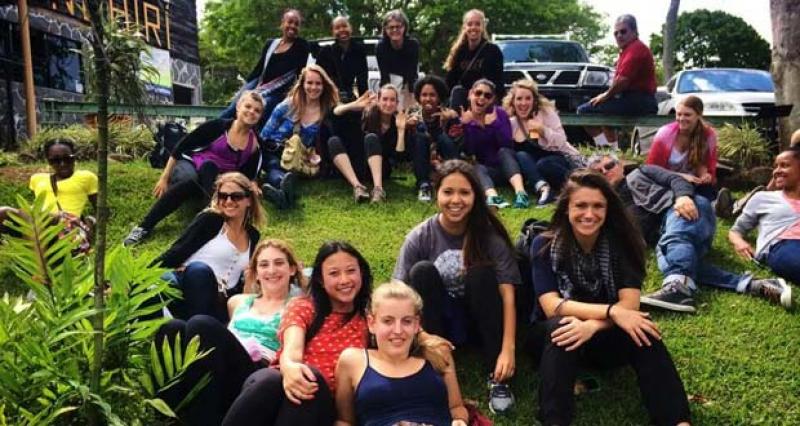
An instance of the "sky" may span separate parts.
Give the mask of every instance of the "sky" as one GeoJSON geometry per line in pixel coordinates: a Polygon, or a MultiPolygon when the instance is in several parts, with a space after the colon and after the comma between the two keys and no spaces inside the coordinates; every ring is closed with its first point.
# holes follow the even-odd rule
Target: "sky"
{"type": "MultiPolygon", "coordinates": [[[[637,19],[640,37],[645,43],[649,43],[650,34],[661,31],[661,26],[665,20],[670,0],[582,0],[583,2],[593,6],[595,10],[606,15],[606,19],[610,29],[616,16],[627,13],[634,15],[637,19]]],[[[769,10],[769,0],[682,0],[679,11],[681,13],[703,8],[710,10],[723,10],[729,13],[742,18],[749,24],[766,40],[771,44],[772,40],[770,15],[769,10]]],[[[199,18],[201,15],[207,0],[196,0],[199,18]]],[[[614,44],[610,31],[607,36],[601,43],[606,44],[614,44]]]]}

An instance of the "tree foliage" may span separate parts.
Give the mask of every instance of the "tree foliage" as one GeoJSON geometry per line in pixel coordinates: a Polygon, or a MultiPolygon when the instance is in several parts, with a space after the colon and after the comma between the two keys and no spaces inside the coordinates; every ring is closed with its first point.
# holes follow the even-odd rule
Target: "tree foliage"
{"type": "MultiPolygon", "coordinates": [[[[702,9],[680,14],[675,35],[675,69],[694,67],[738,67],[768,70],[770,65],[770,45],[758,34],[755,29],[742,19],[722,11],[710,11],[702,9]]],[[[652,34],[650,46],[654,54],[660,58],[663,52],[663,37],[659,34],[652,34]]]]}
{"type": "Polygon", "coordinates": [[[467,0],[460,2],[449,0],[432,0],[421,2],[406,0],[339,0],[324,2],[305,0],[294,1],[268,0],[217,0],[207,4],[200,35],[200,49],[205,75],[204,84],[212,80],[211,85],[203,88],[206,102],[218,103],[231,96],[241,83],[232,80],[234,75],[246,75],[257,61],[265,40],[279,35],[280,11],[290,6],[301,10],[305,18],[300,34],[307,39],[330,37],[330,21],[337,14],[349,15],[356,35],[374,36],[380,34],[382,17],[388,10],[402,8],[409,17],[412,35],[421,41],[421,71],[442,74],[441,66],[453,41],[459,32],[463,12],[473,8],[483,9],[489,21],[488,27],[489,33],[539,34],[569,33],[572,38],[584,44],[593,53],[594,43],[601,38],[607,30],[599,13],[579,0],[495,0],[487,1],[467,0]]]}

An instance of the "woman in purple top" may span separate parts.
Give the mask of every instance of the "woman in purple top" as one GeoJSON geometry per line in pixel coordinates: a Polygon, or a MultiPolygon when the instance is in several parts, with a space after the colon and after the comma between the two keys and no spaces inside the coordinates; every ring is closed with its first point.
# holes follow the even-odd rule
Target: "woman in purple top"
{"type": "Polygon", "coordinates": [[[462,113],[461,120],[464,127],[464,138],[463,147],[464,153],[475,158],[477,172],[489,206],[502,208],[510,205],[497,193],[494,182],[505,178],[512,186],[516,194],[513,207],[526,209],[529,205],[528,195],[525,190],[523,178],[512,146],[510,121],[506,112],[495,104],[495,85],[489,79],[479,79],[473,84],[469,94],[469,109],[462,113]]]}
{"type": "Polygon", "coordinates": [[[207,205],[214,191],[214,183],[219,175],[228,172],[240,172],[250,179],[252,190],[260,194],[260,189],[256,183],[256,179],[261,168],[260,140],[254,130],[263,113],[264,103],[263,98],[254,91],[245,91],[236,104],[236,120],[216,119],[204,123],[183,138],[176,146],[153,190],[153,195],[158,199],[140,224],[133,228],[123,242],[125,246],[137,244],[149,236],[158,223],[189,200],[198,200],[200,205],[207,205]]]}

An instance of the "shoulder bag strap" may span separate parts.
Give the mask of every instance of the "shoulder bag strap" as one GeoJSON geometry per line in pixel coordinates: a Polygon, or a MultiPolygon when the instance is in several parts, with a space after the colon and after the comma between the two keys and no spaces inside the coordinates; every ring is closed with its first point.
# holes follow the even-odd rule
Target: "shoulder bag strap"
{"type": "Polygon", "coordinates": [[[51,174],[50,177],[50,182],[57,208],[58,208],[59,212],[63,211],[63,210],[58,200],[58,192],[56,178],[55,174],[51,174]]]}
{"type": "Polygon", "coordinates": [[[489,42],[490,41],[484,41],[482,45],[479,48],[468,65],[462,73],[461,77],[459,81],[463,87],[463,77],[473,66],[475,62],[484,48],[489,42]]]}
{"type": "Polygon", "coordinates": [[[268,65],[270,59],[274,52],[277,48],[280,43],[281,38],[275,38],[271,43],[266,53],[264,61],[264,65],[262,71],[262,75],[263,75],[268,65]]]}

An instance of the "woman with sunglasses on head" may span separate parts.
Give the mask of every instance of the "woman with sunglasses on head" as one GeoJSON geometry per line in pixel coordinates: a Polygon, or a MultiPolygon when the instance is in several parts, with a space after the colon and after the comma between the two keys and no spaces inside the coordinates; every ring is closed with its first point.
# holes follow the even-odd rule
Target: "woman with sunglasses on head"
{"type": "Polygon", "coordinates": [[[280,345],[277,334],[282,314],[290,298],[302,292],[306,285],[299,261],[288,244],[280,240],[261,241],[256,247],[246,271],[249,288],[245,289],[245,293],[234,295],[227,301],[230,321],[227,325],[208,315],[196,315],[187,320],[173,319],[161,327],[156,336],[156,345],[160,348],[165,338],[175,347],[176,335],[180,335],[180,344],[184,350],[191,339],[199,335],[199,351],[211,352],[191,365],[179,383],[162,393],[161,397],[172,407],[176,407],[207,373],[210,380],[178,415],[184,423],[193,425],[208,424],[218,425],[239,393],[246,378],[253,372],[261,368],[266,368],[274,359],[280,345]]]}
{"type": "Polygon", "coordinates": [[[496,191],[496,182],[504,180],[508,181],[515,192],[513,208],[527,208],[530,204],[519,165],[514,152],[511,137],[511,126],[508,115],[503,109],[495,105],[495,84],[486,79],[479,79],[473,85],[468,96],[470,107],[460,115],[464,130],[463,152],[469,156],[474,156],[476,163],[476,170],[489,206],[496,208],[503,208],[509,205],[496,191]]]}
{"type": "Polygon", "coordinates": [[[216,181],[210,206],[199,214],[167,251],[153,262],[163,267],[175,269],[164,278],[183,291],[182,299],[172,302],[168,308],[176,318],[188,319],[197,314],[209,315],[226,324],[228,317],[226,306],[228,297],[242,292],[244,284],[243,274],[260,237],[257,227],[262,226],[265,220],[258,194],[252,190],[250,180],[240,172],[224,173],[216,181]]]}
{"type": "Polygon", "coordinates": [[[380,73],[380,85],[393,84],[400,93],[399,104],[401,108],[409,108],[407,96],[413,88],[418,76],[419,52],[419,43],[415,38],[408,36],[409,26],[409,20],[403,11],[399,9],[388,11],[384,16],[382,27],[383,31],[382,36],[376,47],[376,57],[380,73]]]}
{"type": "Polygon", "coordinates": [[[687,398],[682,382],[661,337],[661,331],[645,312],[639,310],[640,289],[645,276],[645,247],[644,240],[619,197],[604,177],[595,171],[581,170],[570,175],[553,214],[551,229],[532,241],[532,276],[541,319],[532,331],[530,343],[535,358],[540,358],[539,419],[543,425],[570,425],[574,416],[574,399],[573,390],[579,365],[608,366],[630,365],[636,373],[641,394],[652,424],[663,425],[689,425],[690,416],[687,398]]]}
{"type": "Polygon", "coordinates": [[[346,242],[332,241],[323,244],[318,251],[309,284],[309,295],[291,300],[284,312],[278,332],[281,347],[272,368],[256,371],[247,379],[239,395],[223,421],[222,425],[331,425],[336,419],[333,395],[337,385],[334,375],[336,363],[342,351],[349,347],[364,348],[367,343],[366,309],[370,299],[372,279],[369,264],[356,249],[346,242]]]}
{"type": "Polygon", "coordinates": [[[250,183],[249,191],[261,192],[256,181],[262,165],[261,143],[254,129],[264,108],[264,102],[260,95],[254,91],[245,91],[237,102],[237,114],[235,120],[217,119],[205,122],[178,142],[153,190],[153,194],[157,199],[144,218],[137,226],[133,228],[123,242],[124,246],[131,246],[139,243],[151,235],[157,224],[192,199],[206,204],[211,199],[217,177],[224,173],[238,172],[247,177],[250,183]]]}
{"type": "MultiPolygon", "coordinates": [[[[297,175],[297,171],[286,171],[281,165],[281,158],[284,154],[286,140],[295,134],[299,134],[302,145],[311,151],[312,161],[319,165],[326,161],[319,155],[325,153],[325,147],[339,137],[333,136],[328,114],[339,102],[338,90],[323,68],[315,64],[308,64],[302,71],[299,78],[283,102],[276,107],[261,132],[261,136],[265,143],[265,164],[266,182],[263,186],[264,197],[281,209],[291,207],[299,196],[295,189],[297,175]]],[[[298,152],[294,155],[306,155],[298,152]]]]}
{"type": "Polygon", "coordinates": [[[415,227],[406,237],[393,272],[393,278],[409,283],[422,297],[426,307],[422,316],[423,329],[427,332],[445,337],[457,345],[477,339],[483,352],[484,366],[489,374],[490,400],[489,405],[492,412],[506,412],[515,403],[507,382],[515,373],[515,342],[516,320],[515,287],[521,283],[520,273],[510,239],[502,223],[489,208],[481,193],[482,189],[473,167],[462,160],[447,160],[437,171],[435,184],[438,213],[415,227]],[[471,324],[477,325],[477,330],[473,331],[471,324]]]}
{"type": "Polygon", "coordinates": [[[529,187],[533,187],[538,195],[537,205],[543,205],[552,201],[575,165],[582,165],[583,161],[578,150],[569,143],[553,102],[541,95],[535,82],[531,80],[519,80],[514,82],[503,103],[503,107],[511,116],[512,139],[516,158],[529,187]]]}
{"type": "Polygon", "coordinates": [[[339,358],[336,369],[337,388],[336,392],[337,420],[335,426],[417,424],[452,426],[467,426],[468,414],[462,400],[450,347],[448,343],[440,338],[423,333],[421,329],[422,299],[410,286],[398,281],[379,285],[372,296],[367,316],[367,323],[372,340],[369,349],[351,348],[344,350],[339,358]]]}

